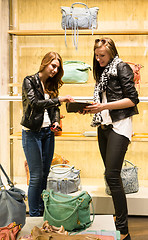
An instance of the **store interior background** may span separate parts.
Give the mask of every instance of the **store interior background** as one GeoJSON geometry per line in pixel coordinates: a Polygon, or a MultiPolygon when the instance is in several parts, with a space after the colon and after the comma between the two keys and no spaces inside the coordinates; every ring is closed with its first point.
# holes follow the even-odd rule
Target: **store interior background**
{"type": "MultiPolygon", "coordinates": [[[[23,152],[21,138],[21,127],[20,123],[22,114],[21,93],[21,85],[25,76],[33,74],[38,71],[42,57],[49,51],[56,51],[62,56],[63,61],[70,60],[78,60],[83,61],[93,66],[93,47],[95,38],[110,37],[115,41],[120,56],[123,60],[140,64],[144,66],[141,70],[141,84],[137,88],[140,99],[146,99],[138,104],[139,114],[133,117],[133,131],[134,135],[125,158],[135,164],[139,168],[138,173],[140,186],[144,191],[148,191],[148,123],[148,104],[147,100],[148,94],[148,12],[148,0],[88,0],[82,1],[89,7],[98,7],[98,28],[94,31],[94,35],[91,34],[91,30],[83,30],[79,31],[78,51],[73,45],[71,33],[67,35],[67,48],[65,45],[65,40],[64,31],[61,27],[61,6],[70,6],[75,1],[67,0],[56,1],[48,0],[0,0],[0,22],[1,26],[0,43],[0,100],[0,160],[3,166],[16,184],[26,184],[26,174],[24,166],[25,157],[23,152]],[[6,101],[2,100],[2,96],[10,96],[18,100],[12,101],[6,101]]],[[[104,189],[104,184],[103,175],[104,169],[101,157],[99,151],[96,137],[84,137],[82,133],[90,131],[96,131],[95,128],[90,127],[92,116],[84,116],[66,112],[65,103],[61,107],[61,112],[65,117],[62,122],[63,128],[63,136],[56,136],[55,153],[59,154],[69,161],[70,164],[81,170],[81,177],[85,184],[89,184],[94,185],[94,195],[95,193],[95,187],[100,184],[104,189]]],[[[75,97],[93,97],[94,82],[92,71],[90,71],[88,83],[82,84],[64,84],[60,91],[60,96],[69,94],[75,97]]],[[[148,214],[148,209],[143,209],[142,214],[148,214]]]]}

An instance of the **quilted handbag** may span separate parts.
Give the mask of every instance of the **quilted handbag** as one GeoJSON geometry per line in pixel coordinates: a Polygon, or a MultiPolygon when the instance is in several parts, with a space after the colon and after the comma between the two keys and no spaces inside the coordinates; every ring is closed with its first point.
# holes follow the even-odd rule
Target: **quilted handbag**
{"type": "Polygon", "coordinates": [[[13,222],[16,222],[16,224],[21,224],[21,228],[22,227],[25,225],[26,215],[26,205],[24,201],[25,197],[25,192],[22,190],[18,188],[14,187],[14,185],[9,178],[1,165],[0,163],[0,167],[7,179],[8,183],[8,185],[11,187],[8,189],[7,190],[3,184],[1,177],[0,178],[0,227],[4,227],[13,222]]]}
{"type": "MultiPolygon", "coordinates": [[[[124,160],[125,165],[124,166],[121,171],[121,176],[122,180],[125,193],[128,194],[138,192],[139,188],[138,175],[138,169],[134,164],[127,160],[124,160]],[[131,165],[133,166],[127,166],[127,163],[131,165]]],[[[111,193],[108,185],[105,179],[106,190],[105,188],[105,190],[108,195],[111,195],[111,193]]]]}
{"type": "Polygon", "coordinates": [[[82,83],[86,83],[88,80],[89,74],[89,70],[91,70],[91,66],[87,64],[86,63],[81,61],[72,60],[70,61],[64,61],[63,63],[64,75],[62,79],[63,82],[66,83],[76,83],[74,84],[82,83]]]}
{"type": "Polygon", "coordinates": [[[55,192],[59,192],[67,194],[70,193],[78,191],[78,189],[80,185],[80,170],[75,169],[74,166],[70,166],[66,164],[59,164],[51,166],[47,181],[47,190],[53,189],[55,192]]]}
{"type": "Polygon", "coordinates": [[[51,225],[58,227],[63,226],[66,231],[74,231],[84,229],[90,226],[94,219],[94,210],[91,196],[85,191],[82,191],[79,195],[75,196],[59,193],[54,192],[53,190],[48,191],[43,189],[42,196],[44,203],[44,216],[43,214],[44,221],[47,220],[50,224],[51,225]],[[91,221],[90,216],[90,202],[92,207],[93,213],[93,218],[91,221]]]}
{"type": "Polygon", "coordinates": [[[78,29],[92,29],[92,35],[93,33],[93,29],[96,29],[97,27],[97,16],[99,8],[98,7],[94,7],[88,8],[89,7],[85,4],[80,2],[76,2],[72,4],[71,7],[66,7],[62,6],[61,9],[62,17],[62,21],[61,23],[62,27],[65,31],[65,43],[67,47],[66,38],[66,29],[72,29],[74,33],[74,44],[77,50],[78,44],[78,29]],[[84,6],[82,7],[75,7],[76,3],[78,5],[84,6]]]}

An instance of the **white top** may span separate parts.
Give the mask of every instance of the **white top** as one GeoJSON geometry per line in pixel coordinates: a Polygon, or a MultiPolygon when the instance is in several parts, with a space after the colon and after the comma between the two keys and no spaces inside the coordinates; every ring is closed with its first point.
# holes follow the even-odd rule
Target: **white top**
{"type": "MultiPolygon", "coordinates": [[[[113,126],[113,130],[117,133],[126,137],[131,141],[132,131],[132,117],[129,117],[118,121],[113,123],[109,114],[109,110],[107,109],[108,110],[103,110],[101,113],[102,118],[103,120],[102,124],[107,124],[105,125],[112,124],[113,126]]],[[[102,103],[107,103],[106,92],[103,92],[102,95],[102,103]]]]}
{"type": "MultiPolygon", "coordinates": [[[[47,110],[45,108],[44,114],[44,118],[43,123],[41,127],[41,128],[45,127],[49,127],[49,126],[51,123],[51,121],[48,114],[47,110]]],[[[43,95],[45,96],[45,99],[49,99],[49,95],[47,94],[43,95]]]]}

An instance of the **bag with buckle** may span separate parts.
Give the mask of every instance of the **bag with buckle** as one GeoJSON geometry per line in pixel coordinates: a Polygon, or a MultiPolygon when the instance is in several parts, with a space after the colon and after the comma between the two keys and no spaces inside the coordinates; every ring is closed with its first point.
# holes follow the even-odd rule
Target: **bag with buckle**
{"type": "Polygon", "coordinates": [[[89,74],[89,70],[91,70],[91,66],[90,65],[86,63],[81,61],[72,60],[70,61],[64,61],[63,64],[64,74],[62,80],[65,83],[72,83],[76,84],[81,83],[86,83],[88,80],[89,74]]]}
{"type": "Polygon", "coordinates": [[[25,192],[22,190],[18,188],[14,187],[14,185],[7,175],[3,168],[1,164],[0,163],[0,167],[2,171],[7,179],[8,185],[11,187],[8,189],[6,189],[2,182],[1,175],[0,178],[0,227],[4,227],[13,222],[16,222],[16,224],[21,224],[21,228],[22,227],[25,225],[26,215],[26,205],[24,201],[25,197],[25,192]]]}
{"type": "Polygon", "coordinates": [[[66,29],[70,29],[74,31],[74,45],[76,48],[77,50],[78,44],[78,29],[92,29],[92,33],[93,35],[93,30],[97,28],[97,16],[99,8],[98,7],[94,7],[88,8],[89,7],[85,4],[80,2],[76,2],[72,4],[71,7],[66,7],[62,6],[61,8],[62,16],[62,24],[61,22],[62,27],[65,31],[65,43],[67,47],[66,38],[66,29]],[[75,7],[76,3],[78,5],[84,6],[83,8],[81,7],[75,7]],[[77,37],[76,35],[77,33],[77,37]]]}
{"type": "Polygon", "coordinates": [[[14,222],[10,223],[8,226],[2,227],[0,227],[0,240],[15,240],[17,237],[18,232],[21,230],[21,225],[19,225],[14,222]]]}
{"type": "Polygon", "coordinates": [[[44,221],[47,220],[50,224],[54,226],[59,227],[62,225],[66,231],[75,231],[79,230],[84,229],[90,226],[94,219],[94,212],[92,200],[91,196],[85,191],[82,191],[79,195],[75,196],[63,194],[61,193],[57,193],[52,190],[48,191],[47,190],[43,190],[42,196],[44,203],[44,216],[43,214],[44,221]],[[90,216],[90,203],[92,203],[93,214],[93,218],[91,221],[90,216]]]}
{"type": "Polygon", "coordinates": [[[70,166],[66,164],[57,164],[52,166],[51,166],[47,181],[47,190],[53,189],[55,192],[59,192],[67,194],[70,193],[78,191],[78,189],[80,185],[80,170],[75,169],[74,166],[70,166]]]}
{"type": "MultiPolygon", "coordinates": [[[[138,175],[138,169],[134,164],[127,160],[124,160],[125,165],[123,167],[121,171],[121,177],[123,185],[124,190],[126,194],[134,193],[138,192],[139,188],[138,175]],[[127,166],[127,163],[131,165],[133,166],[127,166]]],[[[108,195],[111,195],[110,189],[106,181],[106,178],[105,181],[106,188],[105,190],[108,195]]]]}

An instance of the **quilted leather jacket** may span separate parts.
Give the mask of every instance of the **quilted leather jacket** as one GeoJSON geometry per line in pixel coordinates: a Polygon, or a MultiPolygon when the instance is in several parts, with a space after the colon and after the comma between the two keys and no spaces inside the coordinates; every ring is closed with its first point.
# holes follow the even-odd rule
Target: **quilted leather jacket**
{"type": "Polygon", "coordinates": [[[35,75],[25,77],[23,82],[22,89],[22,94],[23,114],[21,124],[22,125],[34,131],[40,131],[43,121],[44,114],[44,110],[47,109],[49,117],[51,121],[51,125],[54,122],[59,122],[60,120],[60,111],[58,107],[59,106],[61,105],[58,98],[50,99],[45,100],[44,95],[43,89],[39,78],[39,73],[33,74],[35,75]]]}
{"type": "Polygon", "coordinates": [[[106,90],[107,102],[111,102],[125,98],[129,98],[135,105],[134,107],[128,107],[130,108],[111,110],[109,111],[112,121],[115,122],[125,118],[129,117],[133,115],[138,114],[137,104],[139,103],[138,94],[135,88],[135,85],[133,80],[134,76],[133,72],[131,68],[128,64],[124,62],[120,62],[117,66],[117,76],[111,76],[108,82],[108,85],[106,90]]]}

